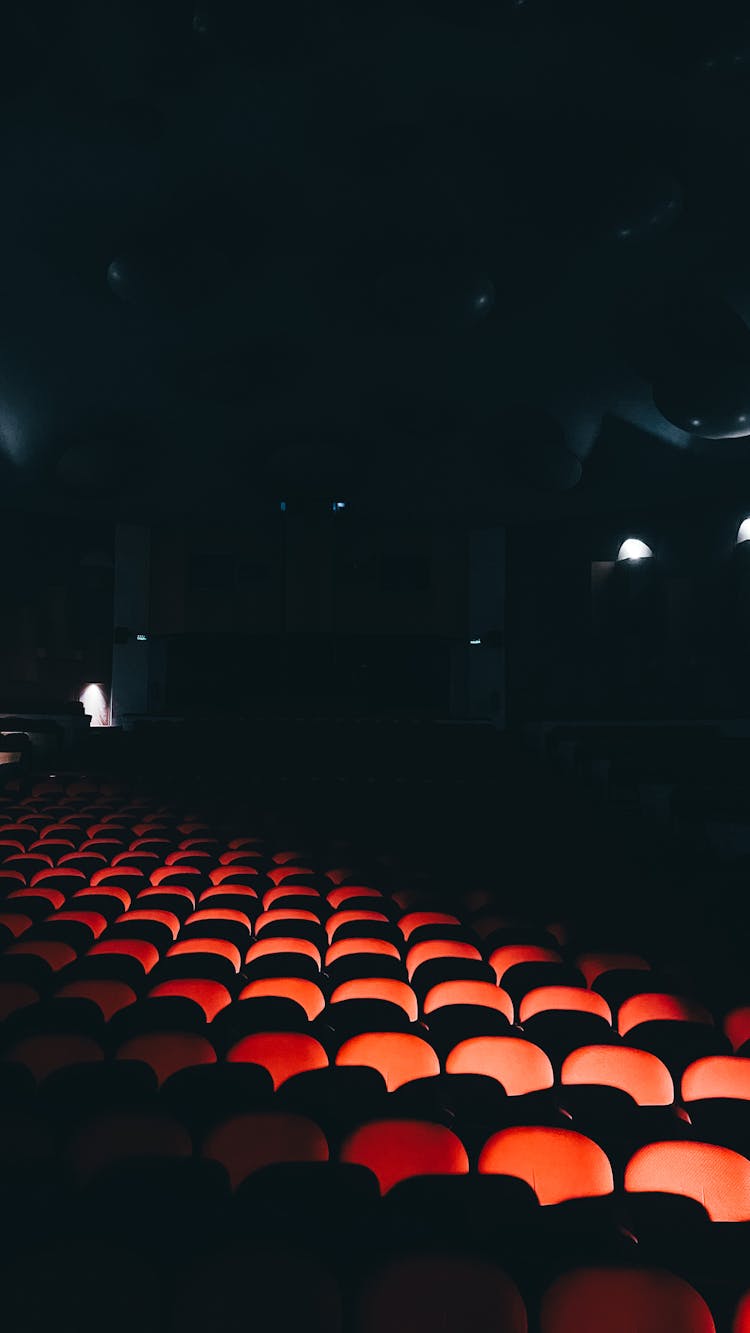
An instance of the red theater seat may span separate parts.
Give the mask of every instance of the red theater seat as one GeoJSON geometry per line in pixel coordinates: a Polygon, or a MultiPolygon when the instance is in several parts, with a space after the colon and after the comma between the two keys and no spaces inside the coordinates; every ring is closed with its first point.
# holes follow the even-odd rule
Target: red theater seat
{"type": "Polygon", "coordinates": [[[447,1055],[445,1068],[448,1074],[475,1074],[488,1076],[503,1086],[508,1096],[522,1096],[528,1093],[547,1089],[553,1087],[554,1077],[551,1062],[543,1050],[520,1037],[480,1036],[462,1041],[447,1055]]]}
{"type": "Polygon", "coordinates": [[[669,1272],[654,1268],[636,1269],[603,1267],[577,1269],[558,1278],[544,1295],[541,1308],[540,1333],[641,1333],[715,1333],[715,1325],[710,1311],[701,1295],[682,1278],[669,1272]]]}
{"type": "Polygon", "coordinates": [[[4,868],[0,870],[0,896],[6,896],[8,892],[15,886],[22,887],[26,884],[25,876],[19,871],[9,870],[4,868]]]}
{"type": "Polygon", "coordinates": [[[326,922],[326,928],[329,944],[334,943],[337,933],[343,927],[355,924],[362,927],[358,934],[366,936],[368,932],[368,923],[390,924],[388,916],[380,911],[362,909],[341,910],[333,912],[326,922]]]}
{"type": "Polygon", "coordinates": [[[341,1147],[340,1161],[366,1166],[377,1177],[382,1195],[386,1193],[399,1182],[416,1176],[429,1175],[466,1174],[469,1169],[468,1155],[461,1141],[452,1131],[441,1125],[413,1120],[392,1119],[371,1122],[357,1129],[349,1136],[341,1147]]]}
{"type": "Polygon", "coordinates": [[[42,886],[34,888],[13,889],[7,896],[8,903],[37,901],[46,900],[55,911],[61,909],[65,902],[65,897],[59,889],[42,886]]]}
{"type": "Polygon", "coordinates": [[[326,878],[336,886],[342,885],[345,879],[352,879],[357,872],[351,867],[334,867],[324,872],[326,878]]]}
{"type": "Polygon", "coordinates": [[[186,916],[190,909],[195,909],[195,897],[192,891],[185,886],[173,885],[161,885],[159,886],[150,886],[139,889],[135,901],[140,907],[152,908],[159,910],[173,910],[177,915],[180,911],[186,916]]]}
{"type": "Polygon", "coordinates": [[[212,954],[226,959],[231,965],[235,972],[239,972],[242,960],[239,949],[234,945],[224,940],[201,937],[192,939],[180,940],[170,946],[166,953],[167,958],[181,957],[185,955],[196,954],[212,954]]]}
{"type": "Polygon", "coordinates": [[[22,1009],[39,1002],[40,997],[38,991],[30,985],[22,982],[8,981],[0,981],[0,1022],[22,1009]]]}
{"type": "Polygon", "coordinates": [[[101,835],[108,838],[111,834],[118,833],[127,834],[129,831],[123,823],[109,822],[98,822],[92,824],[86,828],[86,834],[89,839],[94,839],[101,835]]]}
{"type": "Polygon", "coordinates": [[[180,918],[174,913],[166,910],[155,908],[136,908],[119,915],[115,920],[115,925],[129,929],[133,937],[139,937],[139,924],[150,923],[164,928],[164,937],[174,941],[178,936],[180,928],[180,918]]]}
{"type": "MultiPolygon", "coordinates": [[[[4,864],[13,855],[19,855],[24,853],[25,849],[24,843],[16,839],[4,838],[0,840],[0,859],[4,864]]],[[[17,872],[21,878],[25,880],[26,876],[19,870],[17,872]]]]}
{"type": "Polygon", "coordinates": [[[661,1192],[683,1195],[700,1202],[714,1222],[750,1221],[750,1160],[724,1146],[686,1141],[665,1141],[648,1144],[632,1156],[625,1169],[625,1190],[629,1192],[661,1192]]]}
{"type": "Polygon", "coordinates": [[[173,869],[186,869],[203,873],[213,864],[215,858],[207,852],[194,849],[190,851],[170,851],[164,858],[164,865],[173,869]]]}
{"type": "Polygon", "coordinates": [[[74,961],[77,956],[75,950],[65,943],[55,941],[43,940],[27,941],[22,939],[8,947],[5,957],[27,956],[39,959],[49,967],[53,972],[57,972],[74,961]]]}
{"type": "Polygon", "coordinates": [[[255,924],[256,935],[259,939],[270,928],[282,927],[293,922],[304,922],[320,929],[321,925],[319,917],[312,911],[301,908],[280,908],[262,912],[258,917],[255,924]]]}
{"type": "Polygon", "coordinates": [[[71,904],[77,904],[83,907],[90,905],[99,904],[93,908],[112,918],[121,914],[122,909],[128,910],[131,903],[131,896],[125,889],[112,885],[105,885],[95,888],[88,887],[76,890],[70,900],[71,904]]]}
{"type": "MultiPolygon", "coordinates": [[[[283,1163],[316,1163],[329,1161],[329,1149],[325,1136],[319,1126],[307,1118],[284,1112],[236,1115],[217,1126],[209,1133],[203,1145],[202,1156],[217,1161],[226,1169],[232,1188],[236,1189],[249,1175],[265,1167],[283,1163]]],[[[288,1279],[294,1280],[291,1271],[288,1279]]]]}
{"type": "Polygon", "coordinates": [[[407,913],[398,920],[398,926],[407,942],[415,930],[432,926],[439,927],[443,925],[460,926],[462,922],[454,915],[442,912],[429,911],[407,913]]]}
{"type": "Polygon", "coordinates": [[[436,1054],[428,1042],[411,1033],[393,1032],[370,1032],[351,1037],[341,1045],[335,1059],[336,1066],[366,1066],[377,1070],[383,1077],[389,1092],[412,1080],[440,1074],[440,1063],[436,1054]]]}
{"type": "Polygon", "coordinates": [[[311,941],[283,936],[275,936],[263,940],[259,940],[250,946],[245,957],[245,963],[251,965],[261,959],[277,954],[300,955],[313,960],[319,972],[321,964],[320,951],[311,941]]]}
{"type": "Polygon", "coordinates": [[[356,1327],[359,1333],[434,1333],[441,1328],[453,1333],[476,1333],[489,1329],[494,1333],[527,1333],[528,1323],[524,1301],[515,1283],[503,1270],[486,1260],[447,1254],[439,1256],[413,1256],[395,1260],[368,1282],[360,1298],[356,1327]]]}
{"type": "Polygon", "coordinates": [[[156,867],[149,874],[149,882],[152,887],[158,887],[167,880],[172,885],[189,887],[192,879],[200,878],[204,872],[195,867],[183,865],[177,866],[164,865],[156,867]]]}
{"type": "Polygon", "coordinates": [[[200,895],[197,905],[201,906],[217,898],[221,899],[228,897],[244,900],[247,905],[247,911],[256,911],[259,900],[257,891],[249,886],[234,884],[227,880],[227,882],[206,888],[200,895]]]}
{"type": "Polygon", "coordinates": [[[213,869],[209,872],[209,879],[212,885],[216,886],[231,882],[241,882],[241,878],[245,876],[252,876],[257,877],[259,873],[257,866],[246,864],[233,864],[221,866],[213,869]]]}
{"type": "Polygon", "coordinates": [[[88,952],[87,957],[103,957],[107,955],[119,955],[131,958],[140,964],[145,974],[149,972],[155,967],[159,960],[159,953],[154,945],[146,941],[135,939],[113,939],[97,941],[88,952]]]}
{"type": "Polygon", "coordinates": [[[546,962],[561,963],[562,959],[558,952],[549,948],[534,944],[507,944],[494,949],[490,955],[489,961],[496,974],[500,985],[504,974],[511,968],[523,963],[536,962],[546,962]]]}
{"type": "Polygon", "coordinates": [[[103,1169],[131,1159],[154,1158],[187,1158],[192,1156],[193,1144],[186,1128],[172,1117],[163,1113],[133,1109],[102,1114],[84,1123],[74,1136],[68,1146],[67,1156],[75,1176],[81,1184],[103,1169]]]}
{"type": "Polygon", "coordinates": [[[261,978],[251,981],[239,992],[238,1000],[245,1000],[266,997],[286,998],[292,1000],[303,1008],[310,1023],[323,1012],[325,1007],[325,998],[319,986],[309,980],[292,976],[261,978]]]}
{"type": "Polygon", "coordinates": [[[269,911],[276,905],[283,906],[285,899],[309,899],[322,905],[322,896],[317,889],[304,886],[280,886],[268,890],[263,894],[262,903],[263,911],[269,911]]]}
{"type": "Polygon", "coordinates": [[[314,870],[308,866],[291,864],[280,866],[267,872],[268,879],[277,887],[286,880],[292,881],[296,878],[314,875],[314,870]]]}
{"type": "Polygon", "coordinates": [[[735,1052],[747,1042],[750,1041],[750,1006],[741,1006],[728,1013],[723,1020],[723,1029],[735,1052]]]}
{"type": "Polygon", "coordinates": [[[225,985],[211,979],[186,978],[163,981],[148,991],[148,998],[183,998],[191,1000],[202,1008],[207,1022],[212,1022],[216,1015],[231,1003],[232,995],[225,985]]]}
{"type": "Polygon", "coordinates": [[[33,825],[25,823],[5,824],[0,830],[2,835],[3,841],[12,841],[18,843],[22,852],[29,847],[32,842],[37,840],[38,834],[36,829],[33,825]]]}
{"type": "Polygon", "coordinates": [[[203,923],[218,923],[225,922],[240,926],[249,933],[252,931],[252,920],[247,914],[235,908],[208,905],[200,908],[186,917],[183,923],[184,926],[194,926],[203,923]]]}
{"type": "Polygon", "coordinates": [[[123,982],[91,979],[68,982],[56,992],[58,998],[68,998],[89,1000],[98,1007],[105,1021],[109,1021],[119,1011],[136,1002],[137,997],[135,991],[123,982]]]}
{"type": "Polygon", "coordinates": [[[482,958],[480,951],[476,946],[461,941],[451,940],[426,940],[413,945],[408,951],[406,957],[407,972],[410,980],[414,977],[416,971],[423,963],[437,959],[449,958],[454,959],[464,959],[481,962],[482,958]]]}
{"type": "Polygon", "coordinates": [[[98,1043],[89,1037],[76,1034],[60,1033],[31,1035],[12,1045],[5,1053],[4,1058],[21,1064],[30,1070],[37,1082],[43,1082],[50,1074],[73,1065],[104,1060],[104,1054],[98,1043]]]}
{"type": "Polygon", "coordinates": [[[642,1023],[657,1021],[672,1021],[713,1025],[712,1015],[704,1006],[690,999],[658,992],[647,992],[632,996],[624,1001],[619,1008],[617,1028],[620,1035],[624,1036],[632,1029],[642,1023]]]}
{"type": "Polygon", "coordinates": [[[638,970],[649,971],[651,966],[639,955],[628,953],[584,953],[576,958],[576,965],[584,976],[588,987],[592,987],[597,978],[611,971],[634,971],[638,970]]]}
{"type": "Polygon", "coordinates": [[[20,912],[0,913],[0,938],[4,935],[4,940],[20,938],[33,924],[32,918],[20,912]]]}
{"type": "Polygon", "coordinates": [[[244,1037],[229,1050],[226,1057],[229,1063],[251,1063],[260,1065],[271,1074],[275,1089],[279,1088],[286,1080],[302,1072],[327,1067],[329,1062],[325,1049],[315,1038],[306,1034],[291,1032],[262,1032],[244,1037]]]}
{"type": "Polygon", "coordinates": [[[418,1008],[416,996],[410,987],[405,983],[392,978],[382,978],[375,975],[367,978],[356,978],[342,983],[334,988],[328,1004],[333,1005],[351,1000],[380,1000],[400,1006],[411,1023],[418,1020],[418,1008]]]}
{"type": "Polygon", "coordinates": [[[97,911],[93,910],[77,909],[72,906],[67,909],[60,910],[46,918],[46,924],[69,923],[85,927],[90,933],[89,938],[98,939],[106,930],[108,923],[106,917],[97,911]]]}
{"type": "Polygon", "coordinates": [[[179,1032],[153,1032],[142,1034],[123,1043],[116,1052],[117,1060],[138,1061],[147,1065],[153,1070],[160,1085],[176,1072],[194,1066],[216,1063],[216,1054],[212,1045],[207,1039],[196,1034],[179,1032]]]}
{"type": "Polygon", "coordinates": [[[571,1199],[609,1195],[614,1189],[612,1167],[604,1151],[592,1140],[572,1130],[543,1126],[520,1126],[502,1130],[492,1136],[481,1151],[478,1166],[480,1173],[504,1174],[519,1177],[532,1187],[542,1205],[555,1204],[571,1199]]]}
{"type": "Polygon", "coordinates": [[[358,937],[339,940],[329,946],[325,956],[325,965],[328,967],[342,958],[358,954],[368,954],[394,958],[400,962],[402,958],[397,947],[389,941],[378,939],[370,939],[363,937],[358,937]]]}
{"type": "Polygon", "coordinates": [[[90,887],[95,888],[105,884],[109,887],[118,885],[123,886],[127,885],[130,892],[132,886],[132,895],[144,881],[144,875],[138,870],[131,867],[122,867],[118,870],[110,867],[101,867],[94,870],[89,879],[90,887]]]}
{"type": "Polygon", "coordinates": [[[56,867],[58,868],[40,870],[33,875],[30,881],[30,887],[35,887],[39,884],[43,884],[48,887],[54,888],[58,885],[64,891],[66,887],[72,887],[77,880],[81,883],[75,887],[84,886],[86,877],[82,872],[72,868],[56,867]]]}
{"type": "Polygon", "coordinates": [[[686,1102],[711,1098],[729,1098],[750,1101],[750,1058],[715,1055],[698,1059],[686,1068],[682,1077],[681,1087],[682,1099],[686,1102]]]}
{"type": "Polygon", "coordinates": [[[649,1052],[621,1046],[589,1045],[572,1052],[564,1061],[561,1071],[561,1084],[566,1085],[600,1085],[620,1089],[628,1094],[638,1105],[647,1106],[671,1105],[674,1099],[673,1081],[670,1072],[660,1059],[649,1052]]]}
{"type": "Polygon", "coordinates": [[[595,992],[578,987],[563,985],[550,985],[534,988],[522,997],[519,1008],[519,1022],[523,1024],[535,1015],[552,1011],[566,1010],[587,1013],[600,1017],[611,1025],[612,1019],[611,1011],[605,999],[595,992]]]}
{"type": "Polygon", "coordinates": [[[374,900],[379,900],[386,903],[381,891],[374,888],[365,886],[350,885],[336,887],[327,894],[326,898],[333,911],[339,910],[350,899],[361,899],[368,898],[374,900]]]}
{"type": "Polygon", "coordinates": [[[458,1005],[476,1006],[494,1009],[505,1016],[509,1023],[514,1023],[513,1003],[507,992],[491,982],[466,980],[453,980],[439,983],[428,991],[424,1001],[423,1010],[426,1018],[445,1007],[458,1005]]]}
{"type": "Polygon", "coordinates": [[[748,1291],[742,1297],[737,1306],[734,1316],[731,1333],[750,1333],[750,1291],[748,1291]]]}

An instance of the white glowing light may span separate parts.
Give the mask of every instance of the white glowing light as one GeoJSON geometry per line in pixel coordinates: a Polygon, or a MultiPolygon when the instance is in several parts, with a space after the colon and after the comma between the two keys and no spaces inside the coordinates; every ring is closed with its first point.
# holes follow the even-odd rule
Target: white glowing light
{"type": "Polygon", "coordinates": [[[639,561],[653,556],[653,552],[649,546],[639,539],[633,538],[627,538],[621,545],[617,557],[618,561],[639,561]]]}
{"type": "Polygon", "coordinates": [[[738,544],[750,540],[750,516],[742,521],[739,527],[736,540],[738,544]]]}
{"type": "Polygon", "coordinates": [[[475,646],[480,646],[482,641],[481,638],[470,639],[470,645],[475,646]]]}
{"type": "Polygon", "coordinates": [[[85,713],[91,718],[90,727],[106,727],[110,725],[109,703],[103,686],[96,683],[91,683],[85,686],[80,696],[80,701],[83,705],[85,713]]]}

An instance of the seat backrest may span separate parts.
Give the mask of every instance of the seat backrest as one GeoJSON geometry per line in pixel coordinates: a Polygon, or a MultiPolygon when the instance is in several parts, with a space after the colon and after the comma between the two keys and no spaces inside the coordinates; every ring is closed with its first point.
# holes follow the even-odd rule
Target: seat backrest
{"type": "Polygon", "coordinates": [[[381,1000],[401,1007],[410,1022],[416,1022],[418,1017],[418,1007],[416,995],[409,985],[394,978],[377,976],[377,963],[373,968],[373,973],[370,977],[354,978],[341,983],[331,992],[330,1005],[353,1000],[381,1000]]]}
{"type": "Polygon", "coordinates": [[[715,1325],[709,1308],[698,1292],[684,1279],[663,1269],[579,1268],[558,1278],[547,1291],[542,1300],[540,1326],[541,1333],[600,1333],[604,1328],[609,1333],[664,1333],[715,1333],[715,1325]]]}
{"type": "Polygon", "coordinates": [[[619,1034],[624,1036],[633,1028],[644,1022],[665,1021],[696,1023],[712,1026],[713,1020],[711,1014],[700,1004],[688,998],[659,992],[644,992],[632,996],[624,1001],[619,1008],[617,1026],[619,1034]]]}
{"type": "Polygon", "coordinates": [[[394,1032],[369,1032],[353,1036],[342,1044],[336,1056],[336,1065],[363,1065],[376,1069],[383,1075],[389,1093],[410,1080],[440,1074],[440,1062],[435,1052],[426,1040],[410,1033],[394,1032]]]}
{"type": "Polygon", "coordinates": [[[325,1007],[325,999],[320,987],[308,979],[291,976],[289,977],[270,977],[254,979],[244,986],[238,997],[240,1001],[259,998],[285,998],[293,1001],[303,1009],[310,1023],[321,1014],[325,1007]]]}
{"type": "Polygon", "coordinates": [[[46,1032],[28,1036],[18,1041],[5,1052],[5,1059],[24,1065],[31,1072],[38,1083],[43,1081],[58,1070],[80,1064],[103,1061],[104,1053],[99,1043],[89,1036],[73,1033],[58,1033],[46,1032]]]}
{"type": "Polygon", "coordinates": [[[425,997],[423,1008],[426,1016],[444,1007],[455,1005],[471,1005],[491,1008],[502,1013],[511,1024],[514,1018],[513,1002],[506,991],[490,981],[467,980],[449,980],[441,982],[431,988],[425,997]]]}
{"type": "Polygon", "coordinates": [[[417,970],[423,963],[443,958],[471,960],[477,962],[482,962],[482,956],[478,948],[471,944],[455,940],[425,940],[413,945],[408,951],[406,957],[407,972],[411,981],[417,970]]]}
{"type": "Polygon", "coordinates": [[[482,1259],[448,1255],[436,1256],[416,1256],[397,1260],[391,1263],[367,1284],[361,1295],[355,1327],[359,1333],[434,1333],[438,1329],[450,1329],[452,1333],[473,1333],[477,1330],[490,1330],[494,1333],[527,1333],[528,1323],[524,1301],[514,1281],[499,1267],[482,1259]]]}
{"type": "Polygon", "coordinates": [[[308,1118],[287,1112],[250,1113],[233,1116],[213,1128],[205,1139],[202,1150],[203,1156],[221,1163],[227,1171],[233,1190],[253,1172],[264,1167],[280,1163],[311,1162],[326,1162],[329,1158],[328,1144],[321,1128],[308,1118]]]}
{"type": "Polygon", "coordinates": [[[480,1036],[460,1041],[448,1054],[445,1067],[448,1074],[481,1074],[492,1078],[502,1085],[509,1096],[516,1096],[553,1087],[554,1075],[550,1060],[542,1049],[520,1037],[480,1036]]]}
{"type": "Polygon", "coordinates": [[[541,1204],[552,1204],[575,1198],[600,1196],[612,1193],[614,1186],[612,1167],[603,1149],[591,1139],[572,1130],[546,1126],[516,1126],[498,1132],[489,1139],[480,1153],[478,1168],[481,1173],[496,1173],[517,1176],[532,1186],[541,1204]]]}
{"type": "Polygon", "coordinates": [[[286,1032],[259,1032],[243,1037],[228,1051],[226,1059],[231,1063],[244,1062],[258,1064],[269,1071],[276,1090],[290,1077],[309,1070],[324,1068],[329,1062],[325,1049],[316,1039],[306,1033],[286,1032]]]}
{"type": "Polygon", "coordinates": [[[552,1011],[568,1010],[593,1014],[602,1018],[611,1025],[612,1017],[609,1006],[604,998],[596,993],[581,987],[562,985],[547,985],[537,987],[527,992],[521,1000],[519,1008],[519,1020],[522,1024],[535,1015],[552,1011]]]}
{"type": "Polygon", "coordinates": [[[750,1059],[734,1055],[713,1055],[697,1059],[684,1070],[681,1082],[682,1099],[686,1102],[709,1098],[735,1098],[750,1102],[750,1059]]]}
{"type": "Polygon", "coordinates": [[[562,1085],[593,1084],[620,1089],[629,1094],[638,1105],[671,1105],[674,1099],[673,1078],[661,1059],[652,1053],[633,1048],[614,1045],[590,1045],[576,1049],[567,1056],[561,1068],[561,1081],[562,1085]]]}
{"type": "Polygon", "coordinates": [[[750,1333],[750,1291],[746,1291],[741,1298],[736,1308],[732,1325],[731,1333],[750,1333]]]}
{"type": "Polygon", "coordinates": [[[713,1222],[750,1221],[750,1160],[729,1148],[709,1143],[675,1140],[665,1140],[647,1144],[632,1156],[626,1166],[624,1183],[626,1192],[663,1192],[684,1195],[701,1203],[713,1222]]]}
{"type": "Polygon", "coordinates": [[[204,1037],[193,1033],[171,1031],[143,1033],[124,1042],[116,1052],[116,1059],[131,1061],[140,1061],[148,1065],[154,1072],[160,1085],[173,1074],[183,1069],[198,1065],[216,1063],[216,1053],[211,1043],[204,1037]]]}
{"type": "Polygon", "coordinates": [[[368,1123],[355,1130],[342,1145],[340,1155],[342,1161],[365,1166],[376,1174],[383,1195],[400,1181],[416,1176],[437,1174],[442,1175],[467,1173],[469,1169],[468,1155],[459,1138],[443,1125],[407,1119],[387,1119],[368,1123]]]}

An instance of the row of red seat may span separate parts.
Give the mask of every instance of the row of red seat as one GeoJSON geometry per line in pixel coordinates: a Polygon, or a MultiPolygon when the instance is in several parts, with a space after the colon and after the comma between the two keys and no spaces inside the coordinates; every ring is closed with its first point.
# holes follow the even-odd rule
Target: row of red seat
{"type": "MultiPolygon", "coordinates": [[[[296,1333],[302,1326],[314,1333],[340,1333],[347,1325],[357,1333],[432,1333],[440,1326],[461,1333],[489,1327],[499,1333],[528,1333],[530,1326],[546,1333],[666,1333],[716,1333],[717,1326],[709,1302],[687,1279],[662,1269],[599,1265],[568,1268],[546,1283],[537,1300],[529,1300],[500,1263],[452,1252],[441,1256],[401,1256],[378,1266],[359,1283],[351,1298],[332,1268],[294,1248],[263,1247],[258,1252],[209,1254],[180,1275],[172,1291],[162,1272],[127,1249],[116,1251],[99,1246],[91,1252],[87,1289],[94,1306],[83,1327],[93,1329],[96,1316],[119,1331],[136,1326],[148,1333],[167,1327],[200,1333],[207,1328],[240,1329],[249,1322],[261,1332],[296,1333]],[[166,1285],[169,1300],[167,1318],[162,1316],[166,1285]]],[[[34,1329],[50,1326],[42,1318],[72,1311],[81,1302],[80,1272],[77,1251],[58,1246],[48,1255],[36,1249],[1,1275],[11,1326],[34,1329]]],[[[750,1325],[750,1296],[733,1301],[730,1333],[746,1333],[750,1325]]]]}
{"type": "MultiPolygon", "coordinates": [[[[511,1176],[526,1182],[542,1206],[575,1199],[593,1199],[615,1193],[613,1166],[601,1146],[575,1130],[539,1125],[516,1125],[492,1134],[479,1152],[478,1173],[511,1176]]],[[[750,1222],[750,1160],[716,1144],[668,1141],[646,1144],[626,1164],[622,1187],[626,1193],[665,1192],[695,1200],[713,1222],[750,1222]]],[[[446,1126],[419,1120],[390,1118],[370,1121],[352,1132],[341,1146],[337,1160],[366,1167],[377,1179],[382,1194],[415,1177],[464,1175],[470,1171],[468,1152],[458,1135],[446,1126]]],[[[234,1189],[255,1172],[277,1164],[328,1162],[332,1153],[322,1128],[308,1117],[281,1112],[235,1114],[211,1128],[201,1146],[200,1155],[223,1165],[234,1189]]],[[[76,1179],[84,1180],[93,1173],[129,1157],[183,1157],[193,1155],[193,1142],[186,1126],[164,1112],[129,1111],[85,1119],[67,1145],[76,1179]]]]}

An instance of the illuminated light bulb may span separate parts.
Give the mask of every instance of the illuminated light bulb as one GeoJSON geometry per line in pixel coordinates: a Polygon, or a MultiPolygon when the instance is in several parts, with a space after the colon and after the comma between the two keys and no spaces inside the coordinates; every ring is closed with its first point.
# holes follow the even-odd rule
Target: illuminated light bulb
{"type": "Polygon", "coordinates": [[[639,539],[633,538],[628,538],[621,544],[617,558],[618,561],[639,561],[654,556],[651,548],[639,539]]]}

